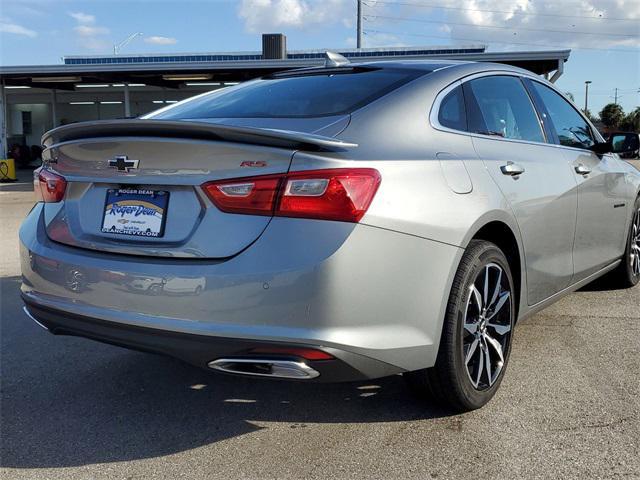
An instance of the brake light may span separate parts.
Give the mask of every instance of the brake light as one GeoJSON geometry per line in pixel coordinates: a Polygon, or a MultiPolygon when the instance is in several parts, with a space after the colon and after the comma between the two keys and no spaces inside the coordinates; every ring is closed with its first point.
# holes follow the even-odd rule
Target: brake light
{"type": "Polygon", "coordinates": [[[380,175],[378,171],[373,169],[337,169],[330,170],[307,172],[297,172],[287,176],[276,212],[277,216],[312,218],[353,222],[358,222],[365,214],[380,184],[380,175]]]}
{"type": "Polygon", "coordinates": [[[373,199],[381,181],[380,173],[376,169],[362,168],[349,168],[306,171],[279,175],[261,176],[210,182],[201,186],[215,205],[224,212],[246,214],[331,220],[351,222],[358,222],[365,214],[373,199]]]}
{"type": "Polygon", "coordinates": [[[65,178],[46,169],[42,168],[37,173],[37,182],[34,176],[34,190],[36,194],[36,200],[45,202],[46,203],[58,202],[63,199],[66,189],[67,183],[65,178]]]}

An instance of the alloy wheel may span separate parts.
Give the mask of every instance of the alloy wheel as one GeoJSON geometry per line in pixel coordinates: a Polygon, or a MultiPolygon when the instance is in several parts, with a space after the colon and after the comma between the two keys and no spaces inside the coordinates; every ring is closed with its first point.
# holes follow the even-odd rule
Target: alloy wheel
{"type": "Polygon", "coordinates": [[[484,267],[470,287],[464,317],[462,346],[464,363],[469,379],[476,390],[485,390],[492,387],[502,373],[510,344],[513,321],[512,293],[510,283],[501,266],[495,263],[490,263],[484,267]]]}
{"type": "Polygon", "coordinates": [[[640,276],[640,209],[638,209],[635,214],[633,220],[631,228],[631,239],[630,258],[629,258],[632,274],[635,276],[640,276]]]}

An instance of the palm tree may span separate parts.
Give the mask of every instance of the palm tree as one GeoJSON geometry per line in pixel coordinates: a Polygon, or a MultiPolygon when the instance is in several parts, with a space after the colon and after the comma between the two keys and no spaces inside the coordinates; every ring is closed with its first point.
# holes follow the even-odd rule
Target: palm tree
{"type": "Polygon", "coordinates": [[[615,103],[606,104],[600,113],[600,118],[602,122],[606,127],[610,129],[614,129],[619,127],[623,121],[625,117],[624,112],[621,106],[615,103]]]}
{"type": "Polygon", "coordinates": [[[620,125],[624,130],[632,131],[635,132],[640,133],[640,107],[636,107],[634,110],[625,116],[620,125]]]}

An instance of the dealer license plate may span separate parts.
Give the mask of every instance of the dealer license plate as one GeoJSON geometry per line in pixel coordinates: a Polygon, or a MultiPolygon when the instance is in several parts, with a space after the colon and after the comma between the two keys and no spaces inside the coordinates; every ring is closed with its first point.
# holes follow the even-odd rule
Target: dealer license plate
{"type": "Polygon", "coordinates": [[[169,197],[169,192],[135,188],[107,189],[102,226],[102,233],[158,238],[163,236],[169,197]]]}

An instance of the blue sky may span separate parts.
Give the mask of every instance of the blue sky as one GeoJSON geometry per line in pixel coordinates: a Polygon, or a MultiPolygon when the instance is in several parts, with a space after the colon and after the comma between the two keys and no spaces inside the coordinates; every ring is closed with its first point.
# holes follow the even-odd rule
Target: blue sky
{"type": "MultiPolygon", "coordinates": [[[[288,50],[315,48],[342,48],[355,46],[355,0],[206,0],[198,1],[92,0],[76,1],[54,0],[0,0],[0,63],[4,65],[61,63],[60,57],[67,55],[112,53],[113,45],[136,31],[144,34],[122,49],[122,53],[226,51],[261,50],[260,32],[283,32],[288,36],[288,50]]],[[[561,2],[540,0],[365,0],[365,46],[484,44],[492,51],[572,48],[572,54],[558,85],[565,91],[571,91],[581,107],[584,103],[584,80],[592,80],[589,102],[592,111],[599,111],[604,104],[613,101],[614,89],[618,87],[620,94],[619,102],[627,112],[640,104],[640,0],[566,0],[561,2]]]]}

